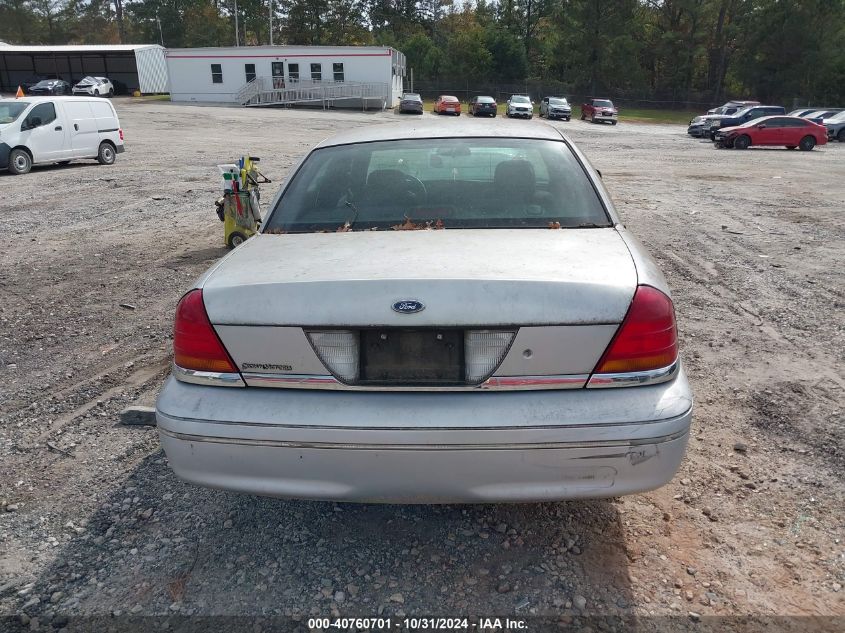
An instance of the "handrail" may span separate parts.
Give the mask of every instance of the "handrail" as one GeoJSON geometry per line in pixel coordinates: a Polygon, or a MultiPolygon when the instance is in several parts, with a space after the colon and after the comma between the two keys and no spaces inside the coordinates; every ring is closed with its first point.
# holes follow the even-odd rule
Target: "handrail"
{"type": "Polygon", "coordinates": [[[345,82],[304,80],[282,81],[282,78],[273,78],[269,81],[262,77],[257,77],[240,89],[237,94],[239,102],[245,105],[283,105],[310,102],[322,102],[323,107],[330,106],[333,101],[341,99],[359,98],[363,100],[381,98],[383,107],[387,102],[388,92],[388,84],[379,82],[345,82]]]}

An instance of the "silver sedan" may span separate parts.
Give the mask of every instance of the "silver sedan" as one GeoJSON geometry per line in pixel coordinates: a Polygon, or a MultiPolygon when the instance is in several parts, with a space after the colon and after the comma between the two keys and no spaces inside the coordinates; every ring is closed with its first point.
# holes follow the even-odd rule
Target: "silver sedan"
{"type": "Polygon", "coordinates": [[[263,230],[205,273],[178,303],[175,320],[173,373],[156,403],[160,438],[175,474],[196,484],[277,497],[411,503],[533,501],[614,496],[653,489],[669,482],[684,456],[691,421],[692,396],[679,359],[674,307],[665,280],[641,245],[623,226],[596,171],[573,143],[552,126],[470,121],[466,123],[365,126],[322,142],[299,163],[274,199],[263,230]]]}

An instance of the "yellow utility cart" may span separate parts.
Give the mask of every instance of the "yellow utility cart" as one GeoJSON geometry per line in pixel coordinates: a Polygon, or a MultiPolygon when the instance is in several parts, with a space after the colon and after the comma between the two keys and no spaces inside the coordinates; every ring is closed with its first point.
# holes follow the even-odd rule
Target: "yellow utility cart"
{"type": "Polygon", "coordinates": [[[272,182],[259,171],[257,164],[260,160],[258,157],[244,156],[235,164],[218,165],[223,178],[224,194],[216,203],[218,217],[224,224],[224,241],[230,249],[238,246],[258,231],[262,220],[260,209],[260,184],[272,182]]]}

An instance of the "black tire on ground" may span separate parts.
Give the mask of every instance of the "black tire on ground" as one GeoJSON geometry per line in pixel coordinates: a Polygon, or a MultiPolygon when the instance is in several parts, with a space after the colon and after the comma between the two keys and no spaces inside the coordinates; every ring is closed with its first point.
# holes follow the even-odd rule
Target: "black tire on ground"
{"type": "Polygon", "coordinates": [[[584,121],[586,118],[584,113],[582,112],[580,116],[580,120],[584,121]]]}
{"type": "Polygon", "coordinates": [[[15,149],[10,152],[8,168],[9,172],[16,175],[22,175],[27,173],[31,170],[32,164],[32,160],[29,154],[24,149],[15,149]]]}
{"type": "Polygon", "coordinates": [[[845,127],[838,132],[838,133],[836,137],[839,142],[845,142],[845,127]]]}
{"type": "Polygon", "coordinates": [[[617,121],[611,121],[611,125],[615,126],[617,123],[617,121]]]}
{"type": "Polygon", "coordinates": [[[725,147],[724,143],[720,141],[718,141],[714,143],[714,147],[718,149],[721,149],[725,147]]]}
{"type": "Polygon", "coordinates": [[[808,135],[800,140],[799,146],[800,150],[805,151],[810,151],[814,148],[816,144],[816,139],[812,136],[808,135]]]}
{"type": "Polygon", "coordinates": [[[566,118],[565,116],[565,121],[568,122],[571,120],[571,117],[567,116],[566,118]]]}
{"type": "Polygon", "coordinates": [[[748,136],[743,134],[734,139],[733,146],[736,149],[743,150],[748,148],[751,144],[751,140],[748,136]]]}
{"type": "Polygon", "coordinates": [[[227,245],[229,249],[233,249],[242,244],[247,240],[246,236],[241,233],[237,232],[232,232],[228,237],[227,241],[227,245]]]}
{"type": "Polygon", "coordinates": [[[114,89],[112,88],[110,89],[109,90],[107,96],[110,98],[114,96],[114,89]]]}
{"type": "Polygon", "coordinates": [[[99,147],[97,157],[98,162],[103,165],[110,165],[114,163],[116,159],[116,151],[113,145],[108,142],[102,142],[99,147]]]}

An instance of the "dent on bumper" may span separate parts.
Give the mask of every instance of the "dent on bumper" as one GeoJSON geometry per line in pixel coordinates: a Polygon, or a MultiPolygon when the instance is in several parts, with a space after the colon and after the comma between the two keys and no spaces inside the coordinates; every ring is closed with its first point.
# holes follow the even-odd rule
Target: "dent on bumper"
{"type": "Polygon", "coordinates": [[[227,390],[169,381],[156,406],[160,438],[174,472],[183,479],[206,486],[277,497],[413,503],[535,501],[613,496],[655,489],[671,479],[684,455],[691,419],[691,395],[682,373],[675,381],[654,386],[602,391],[484,394],[420,394],[322,393],[264,389],[227,390]]]}

